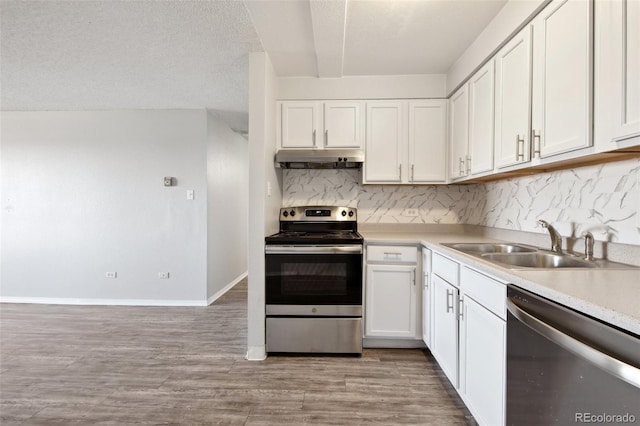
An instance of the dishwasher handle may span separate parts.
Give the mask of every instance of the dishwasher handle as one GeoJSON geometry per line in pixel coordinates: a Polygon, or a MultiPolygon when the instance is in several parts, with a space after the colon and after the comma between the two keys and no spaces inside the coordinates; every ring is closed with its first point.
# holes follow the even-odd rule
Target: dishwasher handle
{"type": "Polygon", "coordinates": [[[605,371],[640,389],[640,370],[636,367],[602,352],[575,338],[559,330],[517,305],[514,299],[509,297],[506,301],[507,309],[515,318],[533,330],[559,346],[590,362],[605,371]]]}

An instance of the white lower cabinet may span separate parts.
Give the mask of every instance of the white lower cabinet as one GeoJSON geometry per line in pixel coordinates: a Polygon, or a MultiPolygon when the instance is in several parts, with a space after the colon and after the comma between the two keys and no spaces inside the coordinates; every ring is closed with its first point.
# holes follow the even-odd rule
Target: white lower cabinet
{"type": "Polygon", "coordinates": [[[505,340],[506,322],[466,295],[463,298],[463,313],[460,320],[460,390],[468,404],[470,410],[479,424],[494,425],[504,425],[504,400],[505,340]]]}
{"type": "Polygon", "coordinates": [[[368,265],[367,270],[367,286],[365,332],[366,337],[397,337],[416,338],[416,284],[415,280],[416,266],[380,265],[368,265]]]}
{"type": "Polygon", "coordinates": [[[431,273],[433,321],[430,350],[442,369],[480,425],[500,426],[504,424],[505,402],[505,375],[506,355],[505,351],[506,333],[505,309],[506,289],[505,284],[445,257],[433,251],[432,274],[431,273]]]}
{"type": "Polygon", "coordinates": [[[458,289],[441,278],[438,275],[432,274],[432,284],[434,289],[433,296],[433,316],[434,322],[431,351],[434,356],[449,379],[455,388],[458,386],[458,325],[456,303],[459,294],[458,289]]]}
{"type": "Polygon", "coordinates": [[[386,338],[418,339],[422,337],[418,312],[420,293],[420,284],[417,279],[417,258],[418,250],[416,246],[386,246],[372,245],[367,247],[367,257],[365,299],[365,337],[386,338]]]}
{"type": "Polygon", "coordinates": [[[432,308],[432,298],[431,271],[431,251],[424,246],[422,249],[422,276],[423,282],[422,295],[423,297],[422,302],[422,330],[423,340],[426,346],[430,349],[431,345],[432,325],[433,321],[432,316],[433,311],[432,308]]]}

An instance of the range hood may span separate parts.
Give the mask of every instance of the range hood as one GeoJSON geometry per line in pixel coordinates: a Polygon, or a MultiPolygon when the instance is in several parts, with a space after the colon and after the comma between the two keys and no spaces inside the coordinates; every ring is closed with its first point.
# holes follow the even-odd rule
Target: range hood
{"type": "Polygon", "coordinates": [[[361,168],[364,160],[364,151],[359,149],[325,149],[295,150],[287,149],[278,151],[275,156],[276,165],[282,168],[289,169],[332,169],[353,168],[357,169],[361,168]]]}

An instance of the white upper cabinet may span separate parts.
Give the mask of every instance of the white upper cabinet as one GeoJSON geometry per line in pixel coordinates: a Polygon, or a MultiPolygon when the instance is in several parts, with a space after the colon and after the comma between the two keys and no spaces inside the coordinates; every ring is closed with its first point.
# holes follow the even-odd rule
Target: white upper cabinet
{"type": "Polygon", "coordinates": [[[324,102],[302,101],[284,101],[278,103],[279,121],[278,133],[279,149],[296,149],[307,148],[311,149],[340,148],[350,149],[362,147],[361,126],[361,101],[328,101],[324,102]]]}
{"type": "Polygon", "coordinates": [[[469,170],[466,171],[473,175],[488,172],[493,170],[494,124],[494,62],[489,60],[468,82],[469,92],[469,157],[467,166],[469,170]]]}
{"type": "Polygon", "coordinates": [[[452,95],[450,99],[450,145],[451,149],[450,164],[450,176],[452,180],[463,178],[468,175],[468,150],[469,128],[469,107],[468,86],[466,83],[452,95]]]}
{"type": "Polygon", "coordinates": [[[318,128],[321,118],[320,119],[321,112],[320,105],[316,102],[284,102],[280,104],[281,120],[281,126],[280,148],[316,148],[318,145],[318,128]]]}
{"type": "Polygon", "coordinates": [[[495,162],[497,168],[515,165],[530,160],[530,139],[531,89],[531,26],[526,26],[495,55],[495,71],[496,75],[495,92],[495,162]]]}
{"type": "Polygon", "coordinates": [[[366,106],[365,162],[364,167],[364,183],[401,183],[404,175],[406,179],[407,170],[402,170],[402,160],[405,154],[406,144],[406,104],[400,101],[382,101],[378,102],[368,102],[366,106]]]}
{"type": "Polygon", "coordinates": [[[446,183],[446,134],[447,100],[429,100],[399,101],[384,101],[368,102],[366,108],[365,161],[363,183],[420,184],[446,183]]]}
{"type": "Polygon", "coordinates": [[[640,2],[636,0],[621,0],[617,1],[596,1],[595,18],[596,22],[595,57],[595,115],[594,119],[595,135],[595,143],[600,151],[604,151],[639,144],[640,130],[640,2]]]}
{"type": "Polygon", "coordinates": [[[409,102],[409,135],[408,139],[409,155],[409,164],[408,182],[413,183],[446,183],[446,128],[447,106],[446,100],[422,100],[409,102]]]}
{"type": "Polygon", "coordinates": [[[542,158],[592,145],[591,144],[592,68],[592,54],[593,2],[582,0],[554,0],[533,20],[533,88],[532,111],[532,136],[535,149],[542,158]]]}
{"type": "Polygon", "coordinates": [[[361,106],[360,102],[332,101],[324,103],[324,146],[330,148],[361,148],[361,128],[360,124],[361,110],[361,106]]]}

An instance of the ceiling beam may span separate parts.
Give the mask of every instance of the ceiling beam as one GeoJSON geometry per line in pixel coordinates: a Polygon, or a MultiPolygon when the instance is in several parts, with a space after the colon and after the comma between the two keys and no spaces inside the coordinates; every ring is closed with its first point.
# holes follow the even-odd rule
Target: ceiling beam
{"type": "Polygon", "coordinates": [[[343,73],[344,51],[347,8],[347,0],[310,0],[310,7],[316,56],[318,75],[320,78],[342,77],[343,73]]]}

